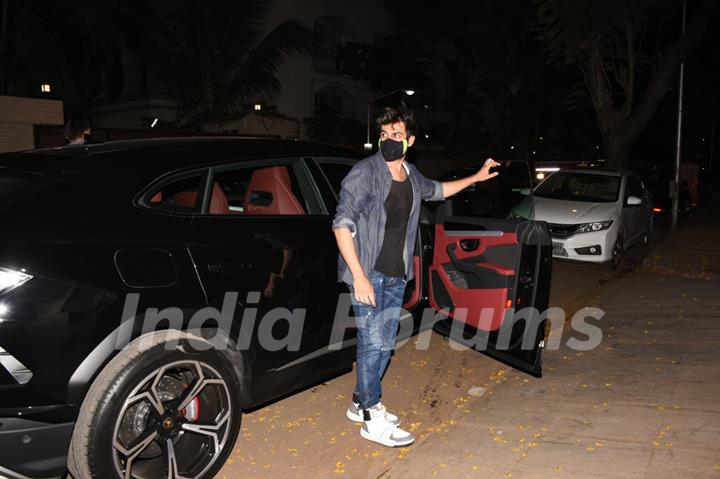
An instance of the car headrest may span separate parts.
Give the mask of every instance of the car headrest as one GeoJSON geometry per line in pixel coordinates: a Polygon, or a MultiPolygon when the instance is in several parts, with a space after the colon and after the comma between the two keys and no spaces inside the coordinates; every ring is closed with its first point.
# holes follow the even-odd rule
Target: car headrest
{"type": "Polygon", "coordinates": [[[244,211],[246,215],[302,215],[306,214],[304,209],[293,192],[289,173],[286,166],[277,166],[254,170],[245,196],[244,211]]]}

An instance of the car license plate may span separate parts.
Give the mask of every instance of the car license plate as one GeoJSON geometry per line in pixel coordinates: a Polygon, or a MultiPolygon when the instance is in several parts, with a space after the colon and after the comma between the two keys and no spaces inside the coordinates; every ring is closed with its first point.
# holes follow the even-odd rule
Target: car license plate
{"type": "Polygon", "coordinates": [[[554,242],[552,243],[553,249],[553,256],[560,256],[564,257],[568,256],[563,244],[558,242],[554,242]]]}

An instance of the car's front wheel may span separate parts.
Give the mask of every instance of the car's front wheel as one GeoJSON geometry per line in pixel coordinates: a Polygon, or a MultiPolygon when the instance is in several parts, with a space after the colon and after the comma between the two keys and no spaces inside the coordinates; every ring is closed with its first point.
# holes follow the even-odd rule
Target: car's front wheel
{"type": "Polygon", "coordinates": [[[139,479],[162,478],[211,478],[219,471],[233,447],[240,425],[239,383],[233,367],[220,352],[207,346],[196,348],[203,340],[194,336],[176,331],[167,331],[136,339],[106,366],[92,385],[83,403],[73,436],[69,453],[69,470],[76,479],[107,478],[139,479]]]}
{"type": "Polygon", "coordinates": [[[648,248],[650,245],[653,226],[653,222],[651,218],[648,222],[642,238],[642,243],[644,248],[648,248]]]}
{"type": "Polygon", "coordinates": [[[612,271],[616,270],[620,265],[624,251],[624,246],[622,237],[618,236],[614,245],[612,252],[610,262],[609,260],[607,264],[608,268],[612,271]]]}

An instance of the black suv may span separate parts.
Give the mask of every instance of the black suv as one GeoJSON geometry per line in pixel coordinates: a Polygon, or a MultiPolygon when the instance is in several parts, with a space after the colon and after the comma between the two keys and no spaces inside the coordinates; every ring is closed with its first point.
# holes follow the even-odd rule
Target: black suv
{"type": "MultiPolygon", "coordinates": [[[[42,478],[63,476],[68,468],[77,479],[104,478],[213,477],[229,455],[239,429],[242,409],[252,408],[353,369],[355,330],[337,317],[352,319],[345,287],[337,282],[337,251],[331,225],[341,181],[358,158],[344,150],[301,142],[256,139],[218,138],[131,141],[0,155],[0,478],[42,478]]],[[[544,224],[514,220],[489,220],[443,215],[440,207],[433,220],[426,214],[416,245],[416,278],[407,285],[404,321],[414,321],[424,306],[446,313],[434,328],[446,334],[458,323],[466,339],[481,330],[489,338],[484,352],[539,377],[544,324],[532,329],[531,348],[520,348],[523,333],[513,329],[510,344],[501,350],[494,345],[507,311],[517,305],[547,308],[551,246],[544,224]],[[481,308],[493,308],[494,314],[479,321],[481,308]],[[460,307],[469,313],[454,317],[460,307]]]]}

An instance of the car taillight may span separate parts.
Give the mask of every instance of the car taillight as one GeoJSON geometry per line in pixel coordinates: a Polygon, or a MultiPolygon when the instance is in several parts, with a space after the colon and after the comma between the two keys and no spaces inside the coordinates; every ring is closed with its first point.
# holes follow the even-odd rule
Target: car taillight
{"type": "Polygon", "coordinates": [[[33,276],[24,272],[5,268],[0,268],[0,295],[18,287],[30,280],[33,276]]]}

